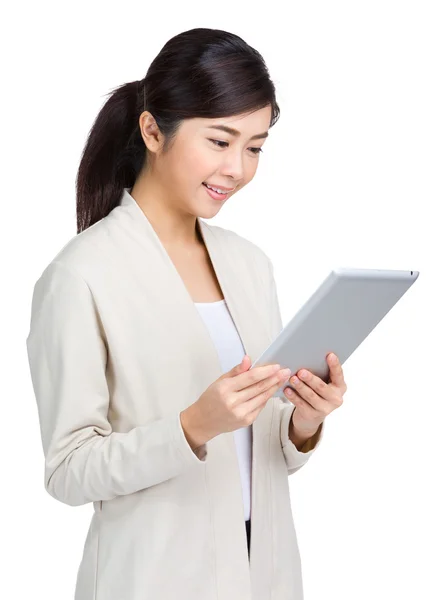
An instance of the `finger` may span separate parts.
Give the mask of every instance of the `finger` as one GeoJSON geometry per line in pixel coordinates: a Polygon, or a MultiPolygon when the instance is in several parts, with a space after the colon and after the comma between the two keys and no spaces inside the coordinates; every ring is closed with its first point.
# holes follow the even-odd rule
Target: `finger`
{"type": "Polygon", "coordinates": [[[333,353],[329,353],[326,359],[328,363],[330,370],[330,382],[337,387],[345,391],[347,387],[345,381],[342,367],[340,362],[337,356],[333,353]]]}
{"type": "Polygon", "coordinates": [[[272,387],[277,388],[285,384],[290,374],[290,369],[286,368],[278,371],[269,377],[256,382],[238,391],[238,398],[242,401],[246,401],[263,394],[270,390],[272,387]]]}
{"type": "MultiPolygon", "coordinates": [[[[287,384],[293,386],[292,390],[292,394],[296,394],[306,402],[313,408],[318,411],[323,412],[324,408],[325,399],[319,396],[315,391],[302,381],[299,380],[295,383],[292,382],[287,384]]],[[[292,396],[288,394],[285,395],[290,399],[292,399],[292,396]]],[[[289,388],[285,388],[285,393],[289,388]]]]}
{"type": "Polygon", "coordinates": [[[248,413],[251,415],[255,412],[259,411],[260,406],[264,405],[274,396],[277,391],[286,381],[280,381],[282,382],[277,382],[266,390],[253,397],[251,397],[245,400],[247,409],[251,412],[248,413]]]}
{"type": "Polygon", "coordinates": [[[247,371],[236,375],[231,378],[232,391],[239,391],[244,389],[248,386],[256,383],[274,375],[277,374],[280,369],[280,364],[270,365],[272,364],[263,366],[254,367],[247,371]]]}
{"type": "Polygon", "coordinates": [[[294,388],[298,390],[301,394],[301,388],[298,386],[303,385],[308,387],[324,400],[329,401],[333,394],[333,389],[320,378],[309,371],[303,369],[298,372],[298,377],[295,382],[295,377],[291,377],[291,382],[294,388]]]}
{"type": "Polygon", "coordinates": [[[316,397],[330,404],[338,406],[339,402],[340,392],[334,385],[325,383],[322,379],[308,371],[303,370],[298,372],[298,376],[305,381],[299,379],[295,383],[295,377],[291,377],[291,383],[295,389],[307,399],[309,394],[311,400],[315,397],[302,386],[306,386],[316,394],[316,397]]]}

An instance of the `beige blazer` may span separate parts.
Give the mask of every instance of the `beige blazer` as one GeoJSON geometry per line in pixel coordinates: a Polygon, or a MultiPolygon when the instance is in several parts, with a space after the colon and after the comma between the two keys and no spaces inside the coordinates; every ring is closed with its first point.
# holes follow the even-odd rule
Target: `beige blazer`
{"type": "MultiPolygon", "coordinates": [[[[197,400],[204,390],[222,374],[217,351],[187,288],[147,218],[126,187],[119,204],[109,215],[74,237],[57,254],[34,285],[30,330],[26,342],[32,381],[37,404],[44,455],[44,485],[50,496],[73,507],[93,502],[93,512],[77,577],[75,600],[301,600],[303,596],[301,565],[290,501],[288,477],[300,469],[320,445],[324,427],[315,450],[299,453],[287,435],[293,404],[272,396],[253,424],[251,534],[251,549],[248,557],[241,483],[233,432],[218,435],[193,453],[180,424],[180,412],[197,400]]],[[[254,361],[282,329],[281,319],[271,261],[258,246],[230,230],[197,219],[199,226],[230,312],[247,355],[254,361]]]]}

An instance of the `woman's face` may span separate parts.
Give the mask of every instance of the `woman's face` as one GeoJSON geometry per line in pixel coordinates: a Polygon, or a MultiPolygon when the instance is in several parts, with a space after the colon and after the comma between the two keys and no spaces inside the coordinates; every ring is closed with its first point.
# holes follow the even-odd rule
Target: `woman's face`
{"type": "Polygon", "coordinates": [[[248,115],[211,119],[197,118],[185,120],[181,125],[171,147],[164,156],[157,152],[151,158],[152,176],[156,178],[158,190],[163,189],[166,193],[166,202],[190,214],[211,218],[230,197],[252,180],[256,172],[261,151],[259,150],[265,142],[271,119],[271,107],[267,106],[248,115]],[[218,188],[230,188],[228,194],[222,196],[213,192],[214,198],[207,192],[204,182],[218,188]],[[239,131],[236,135],[214,128],[223,125],[239,131]]]}

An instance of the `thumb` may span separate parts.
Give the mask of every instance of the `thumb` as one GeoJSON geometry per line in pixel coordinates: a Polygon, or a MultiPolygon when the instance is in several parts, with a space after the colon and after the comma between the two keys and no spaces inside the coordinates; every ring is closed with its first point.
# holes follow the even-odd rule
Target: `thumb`
{"type": "Polygon", "coordinates": [[[238,374],[248,370],[251,364],[251,360],[249,356],[245,354],[241,362],[234,367],[223,376],[224,378],[231,377],[238,374]]]}

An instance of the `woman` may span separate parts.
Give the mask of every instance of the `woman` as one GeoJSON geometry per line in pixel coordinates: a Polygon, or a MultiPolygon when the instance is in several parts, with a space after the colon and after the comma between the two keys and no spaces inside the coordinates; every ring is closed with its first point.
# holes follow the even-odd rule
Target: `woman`
{"type": "Polygon", "coordinates": [[[90,131],[77,176],[78,233],[59,251],[35,284],[27,349],[38,409],[45,460],[45,488],[52,497],[73,507],[92,502],[94,509],[77,578],[75,600],[248,600],[297,600],[302,597],[301,565],[290,504],[288,477],[304,465],[321,442],[324,417],[340,403],[344,384],[340,365],[330,363],[332,382],[329,386],[314,376],[306,383],[293,383],[290,372],[274,371],[270,365],[250,369],[250,356],[258,356],[282,329],[272,263],[262,249],[232,231],[203,222],[217,215],[224,202],[253,179],[268,131],[279,116],[274,87],[261,55],[237,36],[221,30],[193,29],[170,39],[153,62],[143,80],[121,86],[107,100],[90,131]],[[293,391],[290,403],[273,394],[287,381],[293,391]]]}

